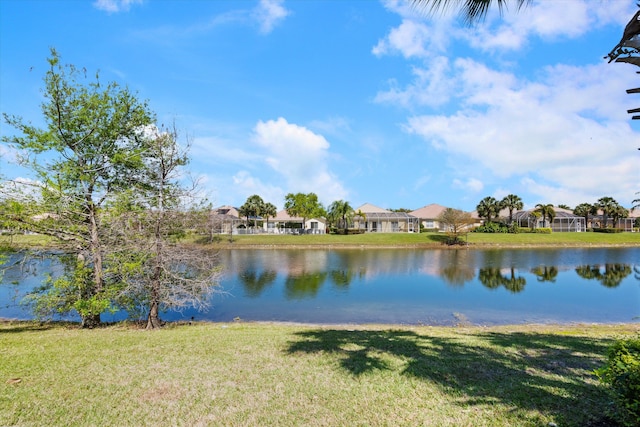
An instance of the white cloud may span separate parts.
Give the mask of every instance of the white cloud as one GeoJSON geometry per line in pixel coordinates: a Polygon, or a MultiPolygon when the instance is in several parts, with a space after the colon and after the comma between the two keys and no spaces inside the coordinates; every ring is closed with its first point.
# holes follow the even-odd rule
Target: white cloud
{"type": "Polygon", "coordinates": [[[427,68],[413,67],[411,72],[414,76],[413,82],[404,88],[400,88],[395,80],[389,81],[390,89],[386,91],[378,92],[373,101],[380,103],[388,103],[398,105],[408,109],[414,106],[421,106],[425,105],[435,107],[446,103],[449,99],[455,87],[455,82],[449,78],[451,71],[449,60],[443,56],[433,58],[427,68]]]}
{"type": "Polygon", "coordinates": [[[286,18],[291,12],[283,6],[283,0],[260,0],[259,5],[254,9],[253,14],[254,18],[258,21],[261,33],[266,34],[270,33],[274,28],[278,24],[286,18]]]}
{"type": "Polygon", "coordinates": [[[478,193],[484,189],[484,184],[479,180],[475,178],[470,178],[465,181],[458,179],[453,179],[453,187],[461,189],[475,193],[478,193]]]}
{"type": "Polygon", "coordinates": [[[372,53],[377,56],[397,52],[406,58],[417,57],[423,57],[427,55],[428,51],[425,45],[430,39],[430,28],[423,24],[412,20],[403,20],[400,26],[391,30],[389,34],[383,39],[372,49],[372,53]]]}
{"type": "Polygon", "coordinates": [[[142,4],[144,0],[96,0],[93,4],[94,7],[100,10],[110,13],[115,13],[123,11],[128,11],[132,5],[138,4],[142,4]]]}
{"type": "Polygon", "coordinates": [[[597,27],[613,23],[621,23],[632,16],[633,5],[629,2],[616,1],[607,3],[606,7],[594,7],[593,2],[586,0],[575,0],[571,1],[535,1],[525,9],[518,11],[510,11],[500,18],[493,14],[495,20],[488,20],[486,25],[477,26],[477,31],[462,33],[468,40],[471,46],[484,50],[498,49],[513,50],[521,48],[533,36],[545,39],[556,39],[560,38],[573,39],[580,37],[597,27]]]}
{"type": "Polygon", "coordinates": [[[304,127],[288,123],[283,117],[276,120],[261,121],[256,124],[254,139],[257,144],[264,149],[265,162],[275,171],[283,177],[287,188],[292,192],[315,192],[324,203],[329,203],[335,200],[346,198],[347,192],[334,174],[330,172],[328,164],[328,157],[330,145],[324,137],[316,134],[304,127]]]}
{"type": "Polygon", "coordinates": [[[232,178],[234,189],[241,195],[241,199],[244,200],[250,196],[256,194],[260,195],[266,202],[272,203],[279,208],[282,208],[282,202],[285,196],[285,192],[281,187],[274,185],[264,183],[258,178],[254,176],[248,171],[242,170],[235,174],[232,178]]]}
{"type": "Polygon", "coordinates": [[[537,82],[520,79],[508,73],[498,72],[472,60],[457,60],[452,78],[459,82],[464,106],[454,114],[413,116],[409,119],[407,130],[422,136],[432,144],[450,155],[465,158],[502,180],[527,177],[526,190],[547,198],[548,202],[577,203],[607,195],[622,199],[637,190],[632,188],[637,180],[637,159],[631,157],[637,143],[637,135],[631,130],[624,107],[625,87],[632,87],[634,76],[626,69],[605,64],[583,67],[556,66],[547,68],[537,82]]]}

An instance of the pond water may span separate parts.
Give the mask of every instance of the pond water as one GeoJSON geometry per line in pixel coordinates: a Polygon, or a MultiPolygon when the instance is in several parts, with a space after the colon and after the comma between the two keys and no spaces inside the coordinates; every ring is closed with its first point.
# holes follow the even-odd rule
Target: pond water
{"type": "MultiPolygon", "coordinates": [[[[206,312],[191,310],[163,313],[165,320],[189,319],[219,321],[230,321],[236,318],[249,321],[280,321],[322,323],[379,323],[444,325],[465,323],[488,324],[597,322],[602,323],[634,322],[640,320],[640,248],[608,248],[604,249],[434,250],[376,249],[348,250],[222,250],[218,256],[225,269],[219,292],[212,300],[212,307],[206,312]]],[[[40,266],[37,274],[25,277],[14,271],[7,271],[0,292],[0,318],[29,318],[30,314],[15,304],[20,295],[40,283],[43,271],[55,269],[55,263],[40,266]]],[[[105,315],[104,321],[119,320],[123,315],[105,315]]]]}

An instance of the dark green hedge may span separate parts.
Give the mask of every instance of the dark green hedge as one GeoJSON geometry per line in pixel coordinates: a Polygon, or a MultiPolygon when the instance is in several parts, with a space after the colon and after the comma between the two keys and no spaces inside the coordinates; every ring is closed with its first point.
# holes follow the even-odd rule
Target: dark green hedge
{"type": "Polygon", "coordinates": [[[617,405],[617,410],[614,414],[615,418],[621,423],[626,426],[640,426],[640,338],[620,340],[609,348],[608,360],[605,366],[595,371],[601,383],[610,387],[615,401],[617,405]]]}

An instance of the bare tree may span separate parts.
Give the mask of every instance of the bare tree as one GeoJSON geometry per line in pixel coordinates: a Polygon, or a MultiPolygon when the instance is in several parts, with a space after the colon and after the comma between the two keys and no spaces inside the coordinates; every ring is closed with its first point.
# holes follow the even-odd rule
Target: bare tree
{"type": "Polygon", "coordinates": [[[206,218],[206,215],[198,215],[198,207],[193,201],[196,194],[196,185],[186,186],[182,183],[182,169],[187,163],[186,149],[182,149],[177,142],[176,128],[151,132],[148,152],[144,153],[144,167],[140,172],[140,185],[122,196],[109,212],[109,222],[117,250],[111,254],[120,261],[112,264],[118,267],[111,271],[123,285],[118,299],[124,307],[145,306],[147,313],[147,329],[153,329],[162,326],[160,315],[161,310],[191,308],[204,309],[208,307],[220,276],[220,270],[215,253],[194,245],[188,246],[177,242],[183,236],[190,219],[199,217],[206,218]]]}
{"type": "Polygon", "coordinates": [[[468,232],[468,227],[474,221],[470,213],[451,208],[446,208],[437,218],[438,223],[444,224],[447,235],[447,244],[451,245],[456,244],[461,244],[465,243],[460,239],[461,234],[468,232]]]}

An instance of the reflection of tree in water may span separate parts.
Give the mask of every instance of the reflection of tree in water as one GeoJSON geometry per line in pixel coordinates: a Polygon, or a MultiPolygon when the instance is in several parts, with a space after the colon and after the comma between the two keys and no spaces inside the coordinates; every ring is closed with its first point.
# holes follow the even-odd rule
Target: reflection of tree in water
{"type": "Polygon", "coordinates": [[[555,283],[556,278],[558,274],[558,270],[556,266],[551,266],[541,265],[531,269],[531,273],[536,275],[538,282],[550,282],[555,283]]]}
{"type": "Polygon", "coordinates": [[[442,258],[442,261],[447,263],[440,270],[440,276],[448,285],[457,286],[462,286],[467,282],[471,281],[475,276],[474,268],[470,266],[468,259],[468,251],[456,251],[447,252],[448,256],[442,258]]]}
{"type": "Polygon", "coordinates": [[[478,280],[486,287],[490,289],[496,289],[501,286],[503,277],[501,273],[499,268],[491,267],[481,268],[480,267],[478,275],[478,280]]]}
{"type": "Polygon", "coordinates": [[[318,272],[308,273],[304,272],[302,273],[288,276],[285,282],[285,295],[287,299],[298,299],[315,297],[326,279],[328,274],[327,272],[318,272]]]}
{"type": "Polygon", "coordinates": [[[331,280],[334,285],[339,288],[346,288],[350,285],[352,280],[353,280],[354,274],[353,270],[349,269],[344,269],[342,270],[332,270],[330,273],[331,280]]]}
{"type": "Polygon", "coordinates": [[[238,277],[244,288],[246,296],[253,298],[260,296],[266,287],[270,286],[275,280],[278,274],[273,270],[264,270],[259,274],[254,270],[246,270],[238,274],[238,277]]]}
{"type": "Polygon", "coordinates": [[[639,266],[635,266],[633,267],[635,279],[640,280],[640,264],[639,266]]]}
{"type": "Polygon", "coordinates": [[[478,280],[486,287],[490,289],[496,289],[501,286],[513,293],[517,293],[523,291],[526,284],[526,279],[520,276],[516,276],[515,270],[512,266],[510,270],[510,275],[508,276],[503,275],[500,268],[492,267],[479,269],[478,280]]]}
{"type": "Polygon", "coordinates": [[[515,269],[511,266],[510,273],[510,277],[504,277],[504,281],[503,286],[510,291],[515,293],[521,292],[524,288],[526,284],[526,279],[520,276],[516,277],[515,274],[515,269]]]}
{"type": "Polygon", "coordinates": [[[617,287],[621,283],[623,279],[630,275],[633,272],[629,264],[613,263],[613,264],[604,264],[604,272],[602,272],[600,265],[588,265],[578,266],[575,271],[581,277],[588,280],[595,279],[599,281],[603,286],[611,288],[617,287]]]}

